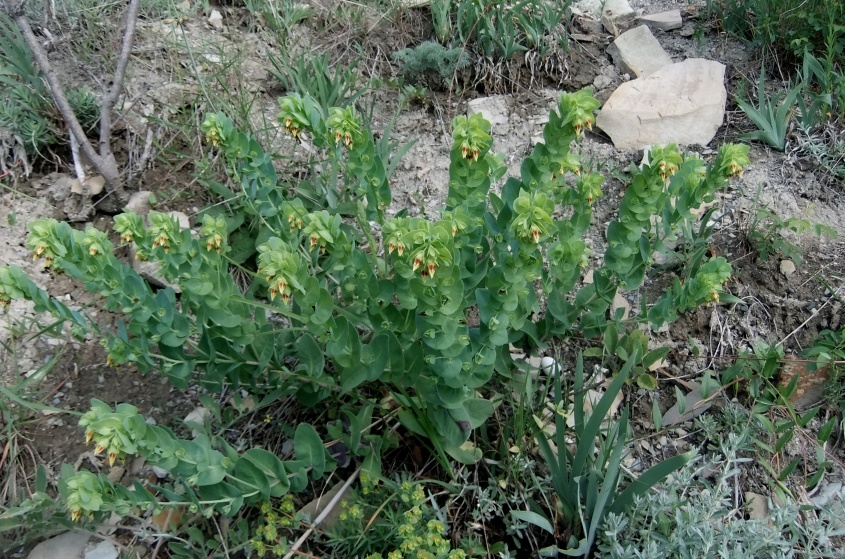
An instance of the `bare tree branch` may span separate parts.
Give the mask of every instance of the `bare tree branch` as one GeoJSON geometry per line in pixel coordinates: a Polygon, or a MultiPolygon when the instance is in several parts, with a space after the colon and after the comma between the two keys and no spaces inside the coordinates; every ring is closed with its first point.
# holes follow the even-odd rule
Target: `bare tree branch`
{"type": "Polygon", "coordinates": [[[19,0],[6,0],[1,8],[19,25],[21,33],[42,73],[56,105],[77,144],[78,148],[105,180],[108,192],[113,198],[110,203],[103,205],[102,209],[117,211],[125,202],[124,182],[118,169],[111,145],[112,123],[112,112],[122,92],[127,69],[134,41],[140,0],[130,0],[125,15],[123,40],[110,87],[104,89],[101,100],[100,119],[99,154],[86,136],[73,110],[68,102],[61,83],[43,48],[35,36],[24,12],[22,4],[19,0]]]}

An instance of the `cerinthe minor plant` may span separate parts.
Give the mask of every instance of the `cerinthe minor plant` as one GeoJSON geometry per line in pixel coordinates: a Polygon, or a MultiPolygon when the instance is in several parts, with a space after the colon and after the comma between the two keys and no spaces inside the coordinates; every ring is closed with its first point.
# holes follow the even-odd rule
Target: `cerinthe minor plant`
{"type": "MultiPolygon", "coordinates": [[[[360,115],[351,107],[322,107],[307,95],[281,98],[279,120],[292,137],[304,136],[325,155],[333,180],[292,186],[277,174],[270,156],[251,135],[237,130],[224,114],[208,115],[202,125],[209,142],[220,151],[230,177],[232,214],[206,212],[197,235],[181,227],[168,215],[152,212],[146,220],[130,212],[114,218],[122,243],[132,244],[138,257],[159,263],[162,277],[181,291],[178,303],[172,286],[155,292],[132,268],[115,256],[107,234],[92,228],[80,231],[50,219],[31,223],[28,246],[53,269],[83,280],[88,289],[101,293],[108,308],[124,315],[115,332],[106,331],[41,291],[18,267],[0,268],[0,301],[23,297],[35,301],[37,307],[100,334],[113,364],[132,363],[144,370],[158,370],[183,387],[192,379],[212,390],[235,384],[257,393],[292,394],[308,406],[330,398],[366,398],[361,386],[377,382],[392,394],[400,421],[411,431],[428,438],[445,465],[450,457],[467,462],[481,457],[469,438],[494,410],[486,386],[495,373],[510,374],[510,345],[542,346],[550,337],[576,334],[592,338],[629,326],[606,312],[617,289],[640,286],[663,239],[696,220],[693,213],[747,163],[747,147],[726,145],[709,164],[697,158],[683,158],[673,145],[653,152],[649,165],[635,171],[617,219],[608,226],[605,265],[594,273],[594,282],[572,293],[588,254],[582,237],[590,224],[593,204],[601,195],[602,177],[583,166],[570,147],[592,123],[598,102],[586,91],[563,95],[543,131],[544,139],[523,162],[520,178],[510,178],[497,195],[492,186],[505,174],[502,158],[491,151],[490,124],[478,115],[454,119],[449,189],[445,206],[437,219],[385,216],[391,195],[386,165],[360,115]],[[249,239],[258,253],[249,288],[243,291],[230,276],[231,235],[247,215],[254,225],[249,239]]],[[[697,305],[717,301],[731,270],[726,261],[700,252],[689,259],[675,282],[642,319],[658,325],[697,305]]],[[[378,474],[378,455],[374,449],[365,464],[368,473],[378,474]]]]}

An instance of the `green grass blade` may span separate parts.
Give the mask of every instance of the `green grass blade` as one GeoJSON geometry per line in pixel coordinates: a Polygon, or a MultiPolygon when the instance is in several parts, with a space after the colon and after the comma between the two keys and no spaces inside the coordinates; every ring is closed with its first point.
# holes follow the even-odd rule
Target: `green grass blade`
{"type": "Polygon", "coordinates": [[[648,490],[671,474],[685,465],[695,457],[696,451],[693,450],[673,457],[665,460],[657,464],[642,474],[617,496],[609,510],[618,514],[623,512],[632,502],[635,496],[644,494],[648,490]]]}
{"type": "MultiPolygon", "coordinates": [[[[635,353],[617,374],[603,396],[595,406],[589,420],[580,434],[575,457],[572,463],[572,472],[575,477],[585,474],[587,458],[593,451],[594,442],[615,398],[621,390],[628,378],[634,364],[640,357],[635,353]]],[[[586,395],[580,396],[576,393],[576,402],[586,395]]]]}

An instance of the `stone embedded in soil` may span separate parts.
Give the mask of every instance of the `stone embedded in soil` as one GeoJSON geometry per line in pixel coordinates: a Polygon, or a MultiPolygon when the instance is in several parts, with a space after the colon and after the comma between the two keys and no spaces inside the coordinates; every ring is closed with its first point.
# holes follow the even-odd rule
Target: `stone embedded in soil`
{"type": "Polygon", "coordinates": [[[153,194],[149,191],[139,191],[131,195],[124,209],[125,212],[133,212],[145,218],[151,209],[150,196],[153,194]]]}
{"type": "Polygon", "coordinates": [[[680,10],[672,10],[664,12],[642,16],[638,20],[653,29],[658,29],[664,31],[669,31],[682,28],[683,22],[680,10]]]}
{"type": "Polygon", "coordinates": [[[782,388],[786,388],[797,374],[798,378],[794,392],[788,397],[791,404],[798,409],[806,409],[822,401],[824,397],[825,387],[828,375],[827,366],[813,371],[809,371],[806,362],[787,355],[784,359],[784,365],[781,371],[778,386],[782,388]]]}
{"type": "Polygon", "coordinates": [[[745,492],[745,503],[748,510],[749,518],[751,520],[763,520],[769,517],[768,499],[763,495],[751,492],[745,492]]]}
{"type": "Polygon", "coordinates": [[[222,14],[216,9],[213,9],[210,14],[208,18],[208,22],[210,26],[218,30],[222,30],[224,27],[222,14]]]}
{"type": "Polygon", "coordinates": [[[788,278],[796,272],[796,266],[794,262],[790,260],[782,260],[779,267],[781,274],[788,278]]]}
{"type": "Polygon", "coordinates": [[[603,5],[601,16],[601,21],[607,31],[614,35],[618,35],[621,28],[635,19],[636,13],[631,7],[627,0],[607,0],[603,5]]]}
{"type": "Polygon", "coordinates": [[[653,74],[665,67],[674,64],[670,56],[665,52],[646,25],[641,25],[620,35],[607,49],[614,62],[621,72],[628,73],[641,77],[653,74]]]}
{"type": "Polygon", "coordinates": [[[37,545],[28,555],[28,559],[54,559],[58,558],[67,559],[82,559],[90,536],[86,533],[78,532],[66,532],[45,541],[37,545]]]}
{"type": "Polygon", "coordinates": [[[705,145],[710,142],[723,121],[727,94],[724,84],[725,66],[717,62],[703,59],[690,59],[666,67],[651,75],[624,83],[610,97],[597,116],[596,125],[610,136],[615,146],[620,149],[639,149],[647,145],[676,143],[682,145],[698,144],[705,145]]]}
{"type": "Polygon", "coordinates": [[[507,103],[507,98],[504,94],[470,100],[468,103],[467,114],[470,116],[474,114],[480,113],[485,119],[489,121],[494,129],[501,127],[505,127],[505,132],[509,121],[509,111],[507,103]]]}

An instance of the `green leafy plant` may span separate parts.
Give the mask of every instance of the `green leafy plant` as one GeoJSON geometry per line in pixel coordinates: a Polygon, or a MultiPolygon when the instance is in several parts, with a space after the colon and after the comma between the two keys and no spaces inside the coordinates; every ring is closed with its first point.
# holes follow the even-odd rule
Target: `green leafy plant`
{"type": "Polygon", "coordinates": [[[278,56],[269,56],[273,68],[269,71],[288,92],[311,97],[316,101],[315,107],[327,109],[331,107],[350,107],[367,89],[358,87],[359,78],[356,69],[357,64],[353,62],[344,68],[330,68],[328,55],[324,53],[319,55],[291,57],[288,52],[278,56]]]}
{"type": "Polygon", "coordinates": [[[474,44],[480,55],[510,60],[516,53],[532,49],[539,49],[544,54],[546,37],[564,18],[569,2],[551,4],[535,0],[522,0],[513,5],[509,5],[485,0],[464,0],[459,3],[456,12],[456,37],[462,45],[474,44]]]}
{"type": "Polygon", "coordinates": [[[452,31],[451,17],[452,17],[452,0],[433,0],[431,3],[432,23],[437,37],[440,42],[445,44],[451,39],[452,31]]]}
{"type": "MultiPolygon", "coordinates": [[[[635,358],[631,358],[616,375],[599,401],[593,405],[591,414],[585,411],[585,393],[583,363],[579,355],[574,376],[574,407],[570,410],[559,374],[555,378],[555,400],[559,402],[554,424],[554,450],[542,429],[537,426],[537,440],[543,457],[551,473],[553,486],[558,498],[556,511],[563,526],[562,549],[556,550],[572,556],[587,556],[593,551],[599,528],[608,512],[620,513],[632,504],[635,497],[643,494],[693,458],[694,452],[679,455],[660,462],[636,478],[622,492],[618,491],[622,453],[628,443],[628,411],[624,409],[618,421],[607,417],[612,404],[630,374],[635,358]],[[567,427],[567,415],[574,414],[574,428],[567,427]],[[574,450],[570,450],[566,437],[574,437],[574,450]]],[[[535,523],[553,534],[557,533],[550,521],[513,510],[512,515],[528,520],[535,519],[535,523]]],[[[538,425],[542,425],[540,418],[534,418],[538,425]]]]}
{"type": "Polygon", "coordinates": [[[362,478],[360,492],[345,498],[341,503],[341,512],[336,526],[325,534],[324,541],[336,557],[363,557],[367,559],[410,559],[420,557],[435,559],[466,559],[468,556],[462,545],[453,547],[447,536],[449,528],[446,511],[438,508],[435,500],[425,488],[425,483],[400,479],[396,481],[382,479],[362,478]]]}
{"type": "Polygon", "coordinates": [[[784,151],[786,143],[786,138],[796,101],[803,91],[803,85],[799,84],[789,90],[783,98],[770,99],[765,91],[765,68],[763,65],[758,82],[758,90],[757,94],[758,108],[741,99],[737,99],[737,104],[755,125],[758,129],[752,132],[741,135],[742,139],[762,141],[780,151],[784,151]]]}
{"type": "MultiPolygon", "coordinates": [[[[752,414],[764,428],[770,442],[765,442],[763,437],[755,439],[759,453],[766,453],[759,462],[771,473],[777,492],[784,494],[788,491],[783,483],[801,462],[800,458],[793,459],[781,469],[776,469],[768,458],[774,455],[779,455],[793,438],[798,430],[805,428],[821,409],[817,406],[803,412],[796,410],[790,399],[795,394],[800,374],[796,374],[785,384],[778,384],[778,373],[782,372],[784,362],[784,351],[782,346],[755,342],[752,347],[753,352],[742,352],[734,365],[721,372],[720,379],[723,386],[734,386],[748,396],[752,404],[752,414]]],[[[808,487],[817,485],[831,464],[825,452],[825,446],[837,421],[833,417],[819,431],[816,437],[816,470],[805,479],[808,487]]]]}
{"type": "MultiPolygon", "coordinates": [[[[602,177],[583,166],[570,147],[592,123],[598,102],[586,91],[563,95],[544,129],[544,139],[523,162],[520,178],[508,178],[498,196],[491,188],[505,173],[502,158],[491,151],[490,124],[479,115],[454,119],[449,189],[444,209],[436,219],[386,215],[391,199],[387,164],[362,118],[352,106],[323,108],[307,94],[281,98],[279,120],[290,136],[306,135],[334,172],[322,183],[304,181],[293,188],[280,182],[271,158],[251,135],[238,131],[224,114],[207,115],[202,130],[233,178],[227,199],[233,212],[206,212],[195,235],[167,214],[151,212],[146,219],[131,213],[116,215],[114,230],[139,258],[158,263],[161,278],[172,286],[156,291],[116,255],[108,234],[91,227],[81,231],[49,218],[30,222],[27,246],[54,271],[79,279],[123,318],[112,332],[49,296],[15,266],[0,267],[0,303],[19,297],[34,301],[37,312],[47,312],[103,339],[110,365],[133,364],[143,371],[158,370],[179,387],[193,379],[211,392],[233,385],[271,399],[293,394],[305,406],[342,399],[367,409],[370,390],[387,391],[397,407],[395,415],[408,430],[426,440],[446,471],[452,473],[451,460],[473,464],[482,454],[469,437],[493,414],[489,383],[495,373],[512,374],[511,344],[538,348],[555,336],[599,337],[611,322],[606,313],[618,288],[634,289],[643,283],[661,233],[696,217],[692,214],[747,163],[747,147],[726,144],[708,165],[698,158],[682,158],[675,146],[652,150],[650,162],[634,172],[615,220],[608,225],[604,267],[594,271],[594,282],[573,292],[587,254],[583,236],[589,227],[593,204],[601,194],[602,177]],[[254,216],[256,225],[237,241],[257,254],[253,261],[232,259],[238,249],[229,234],[240,226],[242,215],[254,216]],[[228,268],[238,262],[248,285],[237,284],[228,268]],[[564,217],[556,218],[558,205],[569,208],[564,217]]],[[[702,257],[686,265],[680,276],[641,319],[657,326],[696,306],[717,301],[731,270],[725,259],[702,257]]],[[[257,449],[235,456],[202,444],[203,474],[192,465],[183,472],[192,486],[197,475],[233,476],[230,485],[250,498],[267,498],[263,477],[250,489],[234,484],[233,468],[257,449]]],[[[124,425],[127,435],[107,442],[120,442],[113,455],[153,449],[147,437],[164,436],[133,419],[124,425]]],[[[303,459],[317,476],[323,469],[319,451],[303,459]]],[[[379,461],[359,455],[373,475],[378,475],[379,461]]],[[[80,486],[99,490],[103,479],[87,477],[80,486]]],[[[234,509],[234,491],[226,488],[222,499],[234,509]]],[[[109,413],[135,416],[128,407],[109,413]]],[[[370,439],[371,457],[378,454],[377,442],[370,439]]]]}

